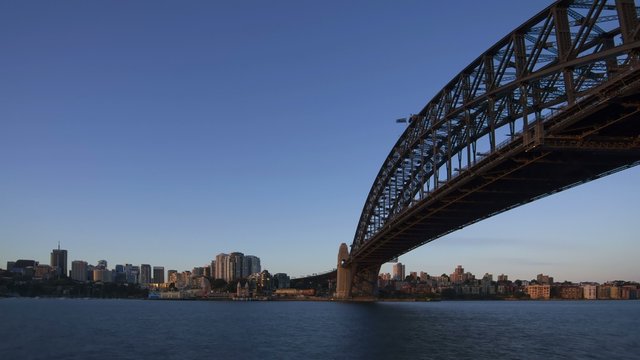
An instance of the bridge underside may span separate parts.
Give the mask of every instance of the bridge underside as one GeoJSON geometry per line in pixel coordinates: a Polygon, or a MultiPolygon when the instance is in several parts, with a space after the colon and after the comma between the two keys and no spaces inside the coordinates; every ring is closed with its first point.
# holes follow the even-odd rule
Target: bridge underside
{"type": "MultiPolygon", "coordinates": [[[[354,297],[375,295],[376,288],[373,283],[382,264],[417,247],[470,224],[534,200],[636,165],[640,162],[640,74],[635,74],[631,80],[635,85],[609,95],[597,94],[563,111],[546,123],[538,123],[505,146],[488,155],[474,166],[465,170],[444,184],[424,200],[410,208],[405,214],[388,222],[378,234],[353,252],[343,267],[349,268],[352,284],[350,295],[354,297]]],[[[533,220],[530,226],[539,226],[533,220]]]]}
{"type": "Polygon", "coordinates": [[[532,129],[529,140],[519,141],[494,152],[476,166],[469,169],[445,184],[421,204],[416,205],[404,216],[390,223],[374,238],[352,255],[361,264],[379,265],[414,248],[472,223],[537,199],[635,165],[640,161],[640,95],[634,87],[626,94],[603,102],[585,115],[580,109],[569,109],[556,120],[545,124],[545,129],[532,129]]]}
{"type": "MultiPolygon", "coordinates": [[[[406,119],[408,125],[381,166],[365,202],[350,251],[341,246],[337,284],[341,298],[370,297],[376,293],[377,274],[382,264],[415,248],[465,226],[526,203],[636,165],[640,162],[640,9],[633,0],[558,0],[501,39],[461,71],[417,113],[406,119]],[[506,134],[507,140],[501,143],[498,139],[506,134]]],[[[531,226],[539,226],[532,218],[531,226]]]]}

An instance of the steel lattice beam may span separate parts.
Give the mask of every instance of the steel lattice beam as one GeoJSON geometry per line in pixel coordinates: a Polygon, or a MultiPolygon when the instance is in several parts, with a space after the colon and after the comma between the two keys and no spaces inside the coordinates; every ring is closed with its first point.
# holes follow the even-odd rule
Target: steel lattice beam
{"type": "MultiPolygon", "coordinates": [[[[636,70],[640,48],[640,31],[637,8],[632,0],[560,0],[542,11],[499,41],[459,73],[416,114],[411,116],[408,126],[385,160],[371,188],[358,223],[351,251],[352,256],[376,246],[369,244],[385,234],[394,222],[402,221],[472,171],[478,171],[479,164],[511,147],[541,144],[544,131],[555,131],[557,136],[572,125],[574,111],[579,119],[581,109],[606,96],[613,96],[616,88],[606,85],[622,81],[634,81],[635,77],[628,74],[636,70]],[[506,141],[499,141],[500,136],[507,136],[506,141]]],[[[591,149],[637,147],[638,140],[610,141],[608,145],[592,140],[556,137],[549,145],[591,149]]],[[[593,124],[592,131],[600,131],[601,124],[593,124]]],[[[460,199],[472,204],[475,199],[460,199]]]]}

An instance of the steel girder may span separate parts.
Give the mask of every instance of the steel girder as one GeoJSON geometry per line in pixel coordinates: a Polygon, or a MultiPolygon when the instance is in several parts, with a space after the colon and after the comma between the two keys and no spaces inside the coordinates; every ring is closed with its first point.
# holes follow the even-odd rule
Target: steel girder
{"type": "Polygon", "coordinates": [[[410,117],[409,125],[395,145],[381,167],[367,198],[357,228],[350,254],[372,239],[383,227],[409,210],[416,204],[425,200],[444,183],[467,171],[483,157],[490,155],[516,138],[528,134],[530,129],[551,119],[565,107],[579,104],[581,99],[598,91],[599,87],[616,80],[618,75],[637,65],[640,51],[640,29],[637,8],[633,0],[560,0],[539,13],[499,41],[459,73],[418,113],[410,117]],[[507,135],[507,139],[500,143],[497,137],[507,135]]]}

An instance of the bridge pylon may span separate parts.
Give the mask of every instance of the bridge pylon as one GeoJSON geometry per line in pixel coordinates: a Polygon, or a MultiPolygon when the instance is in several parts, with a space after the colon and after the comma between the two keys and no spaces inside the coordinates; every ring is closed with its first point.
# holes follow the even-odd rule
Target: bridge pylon
{"type": "Polygon", "coordinates": [[[381,264],[357,263],[350,261],[348,247],[344,242],[339,246],[337,269],[337,275],[336,298],[340,300],[372,301],[376,299],[378,294],[378,276],[381,264]]]}

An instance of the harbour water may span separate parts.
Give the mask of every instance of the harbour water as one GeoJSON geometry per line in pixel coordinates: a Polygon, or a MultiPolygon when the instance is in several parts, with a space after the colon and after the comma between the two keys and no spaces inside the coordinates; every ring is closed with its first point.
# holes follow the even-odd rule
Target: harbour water
{"type": "Polygon", "coordinates": [[[0,299],[0,353],[3,359],[334,359],[587,359],[640,358],[640,301],[450,301],[423,303],[264,302],[162,301],[71,299],[25,299],[0,299]]]}

